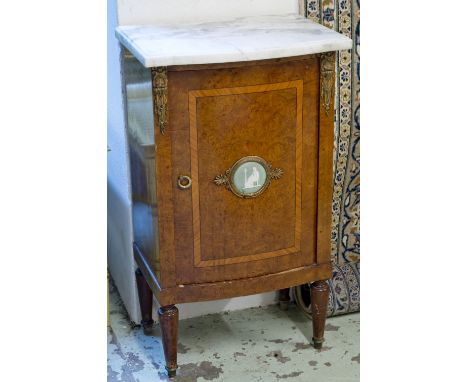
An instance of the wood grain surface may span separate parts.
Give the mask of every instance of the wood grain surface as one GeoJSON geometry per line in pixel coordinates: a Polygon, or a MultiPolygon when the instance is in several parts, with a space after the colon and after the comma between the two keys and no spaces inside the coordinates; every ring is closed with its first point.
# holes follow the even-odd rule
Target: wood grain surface
{"type": "MultiPolygon", "coordinates": [[[[185,284],[210,282],[269,274],[316,263],[315,247],[317,224],[317,179],[319,103],[319,61],[317,57],[294,61],[276,62],[255,66],[197,70],[173,71],[168,67],[169,107],[169,124],[166,135],[157,139],[170,141],[171,158],[158,154],[159,166],[170,161],[165,167],[172,166],[172,190],[175,248],[176,284],[185,284]],[[242,199],[213,183],[214,177],[228,169],[239,159],[249,155],[258,155],[273,165],[284,169],[284,176],[273,182],[265,192],[253,199],[242,199]],[[175,181],[179,175],[191,175],[192,190],[180,190],[175,181]]],[[[157,181],[169,183],[167,178],[157,181]]]]}
{"type": "MultiPolygon", "coordinates": [[[[289,181],[293,183],[295,177],[295,189],[291,189],[291,196],[295,192],[295,205],[271,206],[268,212],[276,214],[278,218],[266,216],[263,204],[271,202],[264,197],[253,201],[239,200],[231,201],[233,195],[223,194],[224,198],[217,197],[222,190],[214,188],[212,182],[217,169],[224,165],[223,154],[225,147],[231,147],[231,159],[237,154],[232,147],[248,141],[249,148],[241,147],[239,155],[245,155],[249,150],[257,155],[259,151],[264,151],[268,160],[276,159],[275,164],[284,166],[285,159],[274,154],[275,145],[279,150],[281,144],[270,137],[268,145],[264,143],[265,136],[255,139],[255,135],[262,132],[256,119],[245,126],[232,115],[228,113],[229,108],[248,108],[250,119],[255,112],[254,107],[261,113],[267,106],[282,108],[281,102],[275,102],[274,98],[287,99],[287,95],[279,90],[294,90],[295,94],[289,92],[295,99],[295,111],[291,106],[291,114],[285,116],[296,119],[295,133],[295,174],[301,174],[302,162],[302,111],[303,85],[302,81],[287,82],[241,87],[189,91],[190,139],[193,217],[194,233],[194,259],[196,267],[201,267],[232,264],[258,260],[300,252],[301,218],[301,176],[285,176],[271,187],[284,188],[282,182],[289,181]],[[223,240],[224,247],[219,243],[203,243],[204,255],[208,260],[202,259],[200,206],[202,202],[206,216],[204,222],[205,238],[212,238],[211,232],[219,229],[219,221],[223,218],[222,234],[232,236],[232,240],[223,240]],[[289,236],[286,228],[281,232],[270,233],[272,227],[259,225],[259,208],[263,218],[271,222],[283,218],[295,209],[294,223],[283,225],[290,228],[289,236]],[[199,161],[210,166],[206,174],[203,191],[204,199],[200,200],[199,185],[199,161]],[[226,124],[230,122],[223,123],[223,118],[231,119],[234,130],[229,138],[226,137],[226,124]],[[210,119],[198,122],[197,117],[199,111],[210,119]],[[207,105],[197,108],[197,100],[201,105],[203,97],[208,97],[207,105]],[[206,151],[199,152],[198,147],[199,136],[202,140],[202,146],[206,151]],[[223,144],[216,150],[217,140],[223,140],[223,144]],[[221,130],[218,137],[212,135],[217,128],[221,130]],[[216,111],[210,110],[210,106],[218,109],[219,113],[213,115],[216,111]],[[253,93],[262,93],[251,97],[245,96],[253,93]],[[239,224],[247,228],[239,231],[239,224]],[[218,216],[220,211],[224,212],[222,217],[218,216]],[[288,236],[285,240],[281,235],[288,236]],[[209,147],[203,147],[207,142],[209,147]],[[265,148],[257,147],[263,144],[265,148]],[[230,211],[225,208],[231,206],[230,211]]],[[[264,115],[270,123],[264,126],[271,132],[274,128],[270,114],[264,115]]],[[[279,140],[285,139],[286,134],[280,132],[279,140]]]]}

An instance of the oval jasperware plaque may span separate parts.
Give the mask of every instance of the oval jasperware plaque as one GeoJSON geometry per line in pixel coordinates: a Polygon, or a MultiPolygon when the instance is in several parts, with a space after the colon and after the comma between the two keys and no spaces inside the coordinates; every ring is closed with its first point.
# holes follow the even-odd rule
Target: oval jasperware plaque
{"type": "Polygon", "coordinates": [[[247,197],[251,197],[262,192],[266,185],[267,181],[267,170],[264,166],[264,164],[259,161],[247,160],[234,166],[231,173],[231,184],[237,193],[247,197]]]}
{"type": "Polygon", "coordinates": [[[256,156],[247,156],[239,160],[229,169],[223,174],[216,176],[214,180],[215,184],[224,186],[238,196],[244,198],[252,198],[258,196],[267,188],[270,183],[271,179],[278,179],[283,175],[283,170],[279,168],[273,169],[271,165],[266,162],[263,158],[256,156]]]}

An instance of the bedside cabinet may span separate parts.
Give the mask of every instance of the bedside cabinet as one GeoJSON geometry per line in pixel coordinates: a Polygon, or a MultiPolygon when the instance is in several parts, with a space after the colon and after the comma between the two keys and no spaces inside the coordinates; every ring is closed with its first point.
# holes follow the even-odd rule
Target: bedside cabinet
{"type": "MultiPolygon", "coordinates": [[[[124,49],[122,53],[133,204],[134,254],[138,268],[136,276],[144,329],[152,325],[152,299],[153,293],[162,306],[158,311],[168,374],[174,377],[177,366],[177,347],[178,303],[212,300],[279,290],[281,307],[287,307],[290,287],[310,282],[313,311],[313,346],[320,348],[323,341],[329,289],[326,280],[331,277],[330,242],[332,189],[335,53],[327,52],[269,59],[199,64],[152,66],[139,56],[141,49],[124,49]]],[[[135,40],[121,38],[127,48],[134,48],[135,40]]]]}

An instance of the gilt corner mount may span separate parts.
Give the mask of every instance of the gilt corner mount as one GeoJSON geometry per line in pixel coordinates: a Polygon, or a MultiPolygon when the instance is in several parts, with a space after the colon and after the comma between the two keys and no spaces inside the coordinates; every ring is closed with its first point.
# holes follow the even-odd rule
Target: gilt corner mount
{"type": "Polygon", "coordinates": [[[330,108],[332,98],[334,94],[334,85],[335,63],[335,52],[328,52],[320,54],[320,94],[322,103],[325,110],[326,115],[328,115],[330,108]]]}
{"type": "Polygon", "coordinates": [[[165,135],[165,130],[167,126],[168,112],[167,101],[168,97],[167,95],[168,91],[167,88],[168,84],[167,75],[167,67],[154,67],[151,69],[152,75],[152,82],[154,102],[154,109],[155,117],[157,114],[158,124],[161,134],[165,135]]]}

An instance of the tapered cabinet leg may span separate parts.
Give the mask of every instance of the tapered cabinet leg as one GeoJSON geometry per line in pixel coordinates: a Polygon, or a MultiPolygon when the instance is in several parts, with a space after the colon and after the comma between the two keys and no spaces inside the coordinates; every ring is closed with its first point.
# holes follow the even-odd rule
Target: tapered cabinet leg
{"type": "Polygon", "coordinates": [[[178,309],[173,304],[159,308],[158,313],[160,325],[162,333],[163,348],[165,356],[167,373],[170,378],[175,377],[177,366],[177,351],[178,329],[178,309]]]}
{"type": "Polygon", "coordinates": [[[290,288],[286,288],[284,289],[280,289],[279,292],[279,305],[280,309],[284,311],[288,310],[288,308],[290,300],[290,288]]]}
{"type": "Polygon", "coordinates": [[[143,327],[145,334],[149,334],[150,331],[154,322],[152,318],[152,312],[153,294],[140,269],[137,269],[135,273],[136,275],[136,279],[142,319],[141,323],[143,327]]]}
{"type": "Polygon", "coordinates": [[[327,306],[329,294],[329,287],[327,282],[323,280],[317,281],[311,284],[311,303],[312,313],[313,335],[313,346],[317,349],[321,349],[324,341],[325,322],[326,320],[327,306]]]}

